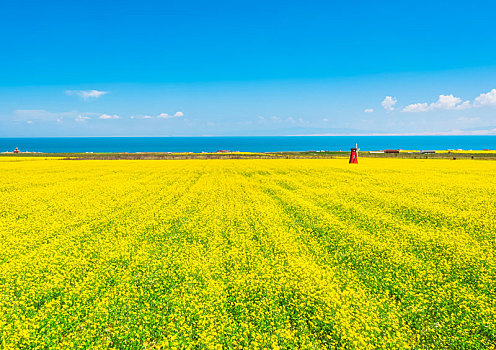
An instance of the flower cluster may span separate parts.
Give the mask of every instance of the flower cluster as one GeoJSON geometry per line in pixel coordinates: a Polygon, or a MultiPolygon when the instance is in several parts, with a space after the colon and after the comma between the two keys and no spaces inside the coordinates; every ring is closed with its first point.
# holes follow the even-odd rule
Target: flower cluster
{"type": "Polygon", "coordinates": [[[223,348],[436,349],[494,349],[496,340],[496,205],[496,162],[362,158],[359,164],[351,166],[344,159],[127,161],[65,160],[0,162],[0,344],[3,349],[34,348],[109,348],[132,349],[187,348],[219,349],[223,348]]]}

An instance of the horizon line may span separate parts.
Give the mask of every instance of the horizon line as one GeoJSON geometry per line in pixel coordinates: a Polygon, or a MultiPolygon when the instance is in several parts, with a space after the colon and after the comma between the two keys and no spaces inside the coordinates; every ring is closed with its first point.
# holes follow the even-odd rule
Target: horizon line
{"type": "Polygon", "coordinates": [[[344,134],[322,133],[324,134],[302,134],[280,135],[196,135],[158,136],[129,135],[109,136],[0,136],[0,139],[19,138],[201,138],[230,137],[234,138],[251,137],[382,137],[387,137],[402,136],[406,137],[415,136],[496,136],[496,131],[490,130],[484,132],[479,131],[471,133],[436,132],[432,133],[428,132],[424,133],[384,133],[344,134]]]}

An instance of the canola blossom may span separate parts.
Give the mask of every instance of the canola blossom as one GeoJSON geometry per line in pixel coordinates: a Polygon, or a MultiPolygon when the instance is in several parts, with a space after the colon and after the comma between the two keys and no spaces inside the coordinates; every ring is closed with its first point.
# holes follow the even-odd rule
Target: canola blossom
{"type": "Polygon", "coordinates": [[[0,161],[0,344],[2,349],[36,348],[73,349],[89,348],[150,349],[186,348],[197,349],[496,349],[496,162],[464,160],[359,159],[359,164],[349,165],[346,159],[122,161],[72,160],[31,161],[0,161]]]}

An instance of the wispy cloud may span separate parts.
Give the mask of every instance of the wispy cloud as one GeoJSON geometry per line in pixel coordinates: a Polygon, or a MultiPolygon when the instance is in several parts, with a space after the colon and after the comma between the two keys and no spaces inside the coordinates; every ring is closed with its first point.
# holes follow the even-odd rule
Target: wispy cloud
{"type": "Polygon", "coordinates": [[[112,115],[107,114],[103,114],[99,116],[98,119],[110,120],[111,119],[119,119],[121,118],[117,115],[116,114],[112,115]]]}
{"type": "Polygon", "coordinates": [[[154,119],[154,117],[149,115],[133,115],[129,118],[132,119],[154,119]]]}
{"type": "Polygon", "coordinates": [[[387,111],[392,111],[396,108],[394,106],[396,105],[397,101],[396,97],[388,96],[386,96],[384,100],[381,103],[382,107],[387,111]]]}
{"type": "Polygon", "coordinates": [[[59,114],[51,112],[44,110],[31,110],[19,109],[21,110],[16,110],[14,111],[14,115],[20,119],[33,119],[48,120],[56,118],[59,114]]]}
{"type": "Polygon", "coordinates": [[[481,135],[496,135],[496,128],[486,128],[488,129],[466,130],[461,130],[457,129],[448,131],[432,132],[383,132],[385,133],[374,132],[366,133],[368,132],[360,133],[330,133],[308,134],[304,134],[292,135],[295,136],[451,136],[449,135],[458,136],[481,135]]]}
{"type": "MultiPolygon", "coordinates": [[[[276,125],[281,125],[285,123],[288,124],[307,124],[307,120],[306,122],[303,118],[298,118],[290,116],[290,117],[285,118],[277,116],[265,117],[260,115],[256,117],[259,124],[263,124],[272,123],[276,125]]],[[[328,121],[328,119],[323,119],[323,121],[328,121]]]]}
{"type": "Polygon", "coordinates": [[[480,117],[469,117],[461,116],[463,117],[459,117],[457,120],[461,122],[470,122],[470,123],[474,122],[478,122],[480,121],[480,117]]]}
{"type": "Polygon", "coordinates": [[[84,100],[88,100],[100,98],[102,96],[109,93],[107,91],[93,90],[66,90],[65,93],[70,96],[78,96],[82,98],[84,100]]]}
{"type": "Polygon", "coordinates": [[[87,121],[88,120],[92,118],[86,116],[80,115],[79,115],[74,119],[76,122],[83,123],[87,121]]]}
{"type": "Polygon", "coordinates": [[[64,117],[74,117],[79,113],[75,111],[61,112],[51,112],[46,110],[40,109],[19,109],[13,111],[14,118],[21,121],[31,120],[31,121],[35,120],[44,121],[55,121],[64,117]]]}
{"type": "Polygon", "coordinates": [[[134,115],[130,116],[130,119],[167,119],[180,118],[184,116],[184,113],[180,111],[177,112],[173,114],[163,113],[161,113],[154,117],[155,116],[149,115],[134,115]]]}
{"type": "Polygon", "coordinates": [[[373,113],[374,111],[374,109],[370,108],[368,108],[363,111],[366,113],[373,113]]]}

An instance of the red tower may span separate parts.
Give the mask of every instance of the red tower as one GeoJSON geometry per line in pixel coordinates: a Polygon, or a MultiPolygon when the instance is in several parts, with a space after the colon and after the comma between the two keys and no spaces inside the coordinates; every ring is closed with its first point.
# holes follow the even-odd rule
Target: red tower
{"type": "Polygon", "coordinates": [[[356,164],[358,163],[357,158],[357,148],[351,148],[351,151],[349,163],[352,164],[356,164]]]}

